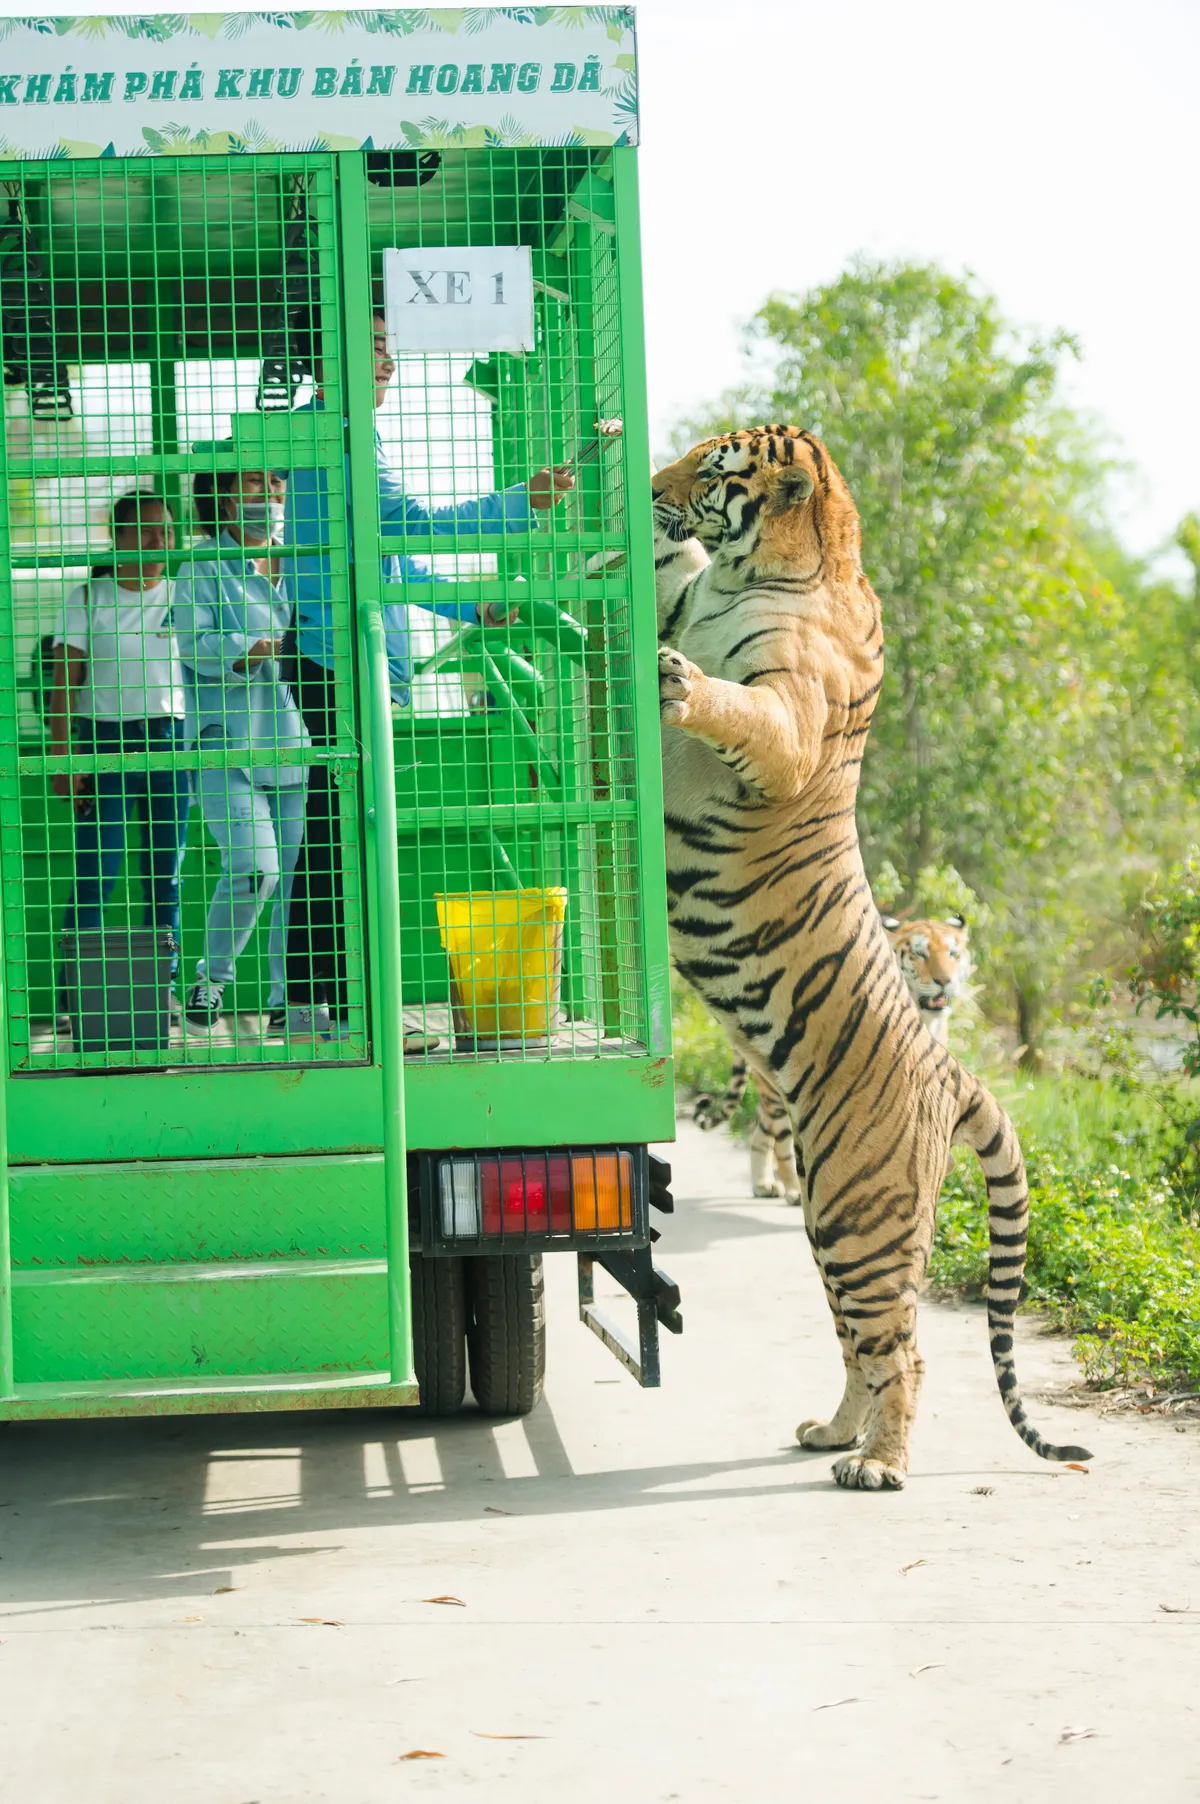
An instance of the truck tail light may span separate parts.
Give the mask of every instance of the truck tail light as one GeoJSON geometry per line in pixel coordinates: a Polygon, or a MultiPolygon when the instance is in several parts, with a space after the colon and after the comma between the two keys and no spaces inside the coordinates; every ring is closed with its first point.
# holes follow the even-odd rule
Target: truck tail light
{"type": "Polygon", "coordinates": [[[632,1162],[629,1154],[623,1151],[591,1154],[575,1154],[571,1160],[576,1227],[583,1231],[626,1230],[632,1225],[632,1162]]]}
{"type": "Polygon", "coordinates": [[[441,1236],[447,1240],[546,1238],[576,1234],[628,1233],[634,1228],[634,1160],[627,1150],[491,1153],[446,1155],[438,1159],[438,1197],[441,1236]]]}

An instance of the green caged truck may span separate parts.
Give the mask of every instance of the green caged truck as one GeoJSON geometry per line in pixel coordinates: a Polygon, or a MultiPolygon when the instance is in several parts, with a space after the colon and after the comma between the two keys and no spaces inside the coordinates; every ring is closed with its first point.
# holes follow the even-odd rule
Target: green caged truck
{"type": "Polygon", "coordinates": [[[674,1132],[638,207],[636,50],[632,9],[612,5],[569,25],[551,8],[442,13],[250,14],[6,20],[0,43],[0,309],[5,411],[0,489],[0,876],[6,1069],[0,1161],[0,1419],[405,1405],[451,1414],[471,1391],[486,1414],[526,1413],[539,1398],[544,1367],[543,1254],[576,1255],[581,1316],[644,1384],[659,1382],[658,1326],[680,1329],[678,1291],[652,1261],[650,1208],[670,1209],[669,1168],[648,1149],[674,1132]],[[596,1310],[597,1264],[634,1299],[636,1334],[596,1310]]]}

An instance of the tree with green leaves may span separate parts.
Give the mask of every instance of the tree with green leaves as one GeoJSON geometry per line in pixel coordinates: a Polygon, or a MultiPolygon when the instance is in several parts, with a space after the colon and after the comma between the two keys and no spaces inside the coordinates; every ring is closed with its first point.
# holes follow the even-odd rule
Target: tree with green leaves
{"type": "Polygon", "coordinates": [[[985,960],[988,983],[1011,1003],[1029,1064],[1040,1059],[1046,1014],[1060,1003],[1081,967],[1116,955],[1136,896],[1157,860],[1194,834],[1195,809],[1187,783],[1195,721],[1185,670],[1172,668],[1179,596],[1160,592],[1118,551],[1103,521],[1107,468],[1091,437],[1060,398],[1060,372],[1076,346],[1064,333],[1038,338],[1009,326],[991,296],[931,265],[856,263],[833,283],[799,296],[773,295],[755,318],[750,335],[771,372],[683,424],[680,439],[775,419],[806,427],[825,440],[851,486],[862,519],[864,563],[884,607],[888,675],[872,729],[860,802],[860,823],[869,871],[889,863],[914,894],[918,872],[950,864],[983,899],[992,915],[985,960]]]}

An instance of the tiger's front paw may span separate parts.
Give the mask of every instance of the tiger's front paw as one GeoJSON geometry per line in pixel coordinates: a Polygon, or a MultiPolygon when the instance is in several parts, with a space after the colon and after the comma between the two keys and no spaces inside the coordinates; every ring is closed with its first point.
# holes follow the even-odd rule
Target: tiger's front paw
{"type": "Polygon", "coordinates": [[[701,674],[696,666],[676,650],[664,647],[659,653],[660,717],[663,723],[680,726],[686,722],[690,711],[689,704],[694,678],[701,674]]]}
{"type": "Polygon", "coordinates": [[[833,1475],[836,1483],[843,1488],[868,1490],[903,1489],[906,1481],[904,1468],[854,1452],[833,1463],[833,1475]]]}

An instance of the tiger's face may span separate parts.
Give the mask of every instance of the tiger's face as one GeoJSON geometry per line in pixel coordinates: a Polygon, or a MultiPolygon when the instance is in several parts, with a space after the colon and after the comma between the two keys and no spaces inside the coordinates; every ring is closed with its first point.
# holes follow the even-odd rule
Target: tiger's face
{"type": "Polygon", "coordinates": [[[748,540],[784,556],[796,535],[801,509],[807,514],[822,465],[833,470],[816,440],[792,427],[774,426],[732,433],[704,441],[652,479],[655,522],[666,536],[678,542],[694,537],[712,554],[725,545],[745,548],[748,540]]]}
{"type": "Polygon", "coordinates": [[[965,919],[959,914],[943,920],[924,920],[902,923],[892,918],[885,918],[883,923],[900,965],[905,982],[927,1025],[943,1025],[948,1011],[965,993],[971,967],[968,930],[965,919]]]}

